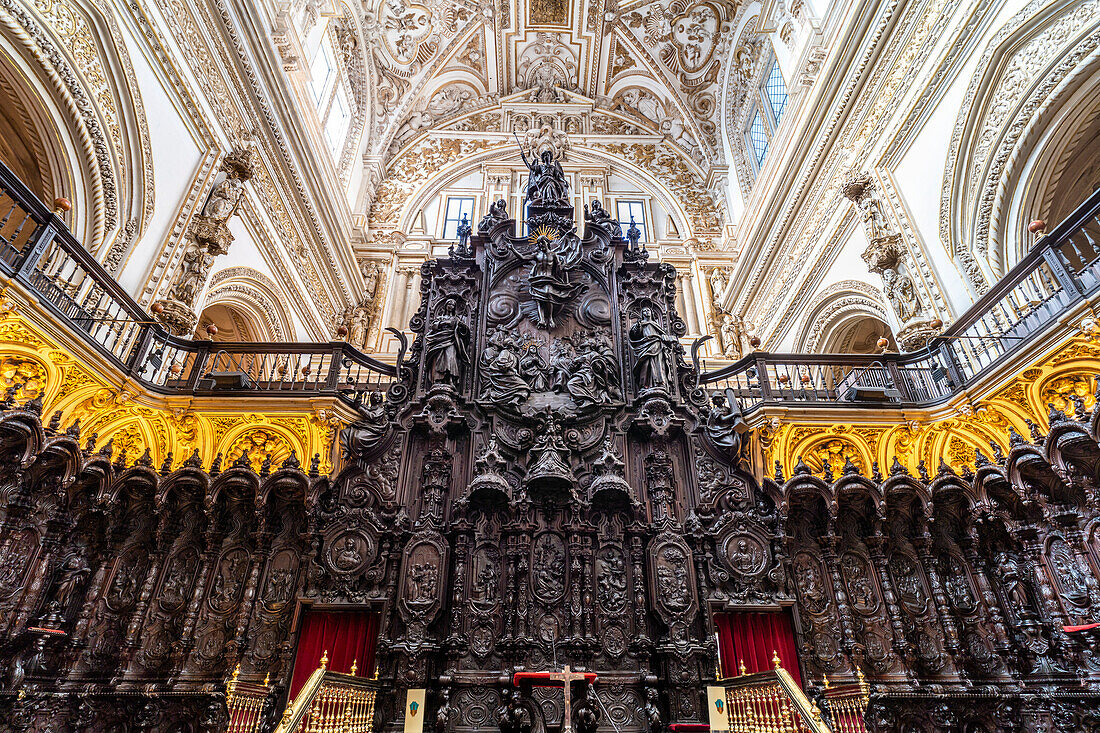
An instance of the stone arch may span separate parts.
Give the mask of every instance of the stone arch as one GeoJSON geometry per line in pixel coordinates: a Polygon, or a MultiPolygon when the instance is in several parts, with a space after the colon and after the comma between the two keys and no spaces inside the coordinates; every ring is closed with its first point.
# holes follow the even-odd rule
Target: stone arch
{"type": "Polygon", "coordinates": [[[1031,177],[1023,172],[1042,130],[1049,129],[1058,109],[1094,74],[1100,40],[1100,13],[1095,2],[1081,3],[1064,0],[1048,4],[1035,0],[1013,17],[989,43],[962,102],[949,149],[940,208],[940,233],[972,287],[981,292],[1012,265],[1019,254],[1013,240],[1020,222],[1007,222],[1008,212],[1021,211],[1023,227],[1032,213],[1020,207],[1031,177]]]}
{"type": "Polygon", "coordinates": [[[204,339],[206,324],[229,318],[239,319],[244,330],[251,338],[240,340],[273,341],[291,341],[295,332],[292,320],[282,300],[278,286],[267,276],[253,268],[238,266],[220,270],[213,276],[198,323],[198,332],[204,339]]]}
{"type": "MultiPolygon", "coordinates": [[[[796,350],[803,353],[831,352],[852,353],[852,348],[840,348],[846,344],[851,347],[869,323],[875,325],[876,333],[893,340],[888,312],[878,291],[867,283],[854,280],[845,280],[827,287],[816,296],[808,308],[796,342],[796,350]]],[[[874,347],[880,335],[872,335],[870,344],[874,347]]],[[[858,353],[869,353],[868,349],[858,353]]]]}
{"type": "Polygon", "coordinates": [[[19,115],[40,131],[29,152],[37,156],[39,172],[46,168],[52,195],[48,197],[45,185],[38,188],[51,205],[54,195],[71,199],[74,209],[65,218],[76,236],[111,271],[117,273],[152,213],[153,197],[151,150],[144,112],[132,65],[113,19],[91,3],[80,0],[66,0],[31,10],[16,5],[0,17],[0,86],[7,86],[8,96],[21,100],[19,115]]]}

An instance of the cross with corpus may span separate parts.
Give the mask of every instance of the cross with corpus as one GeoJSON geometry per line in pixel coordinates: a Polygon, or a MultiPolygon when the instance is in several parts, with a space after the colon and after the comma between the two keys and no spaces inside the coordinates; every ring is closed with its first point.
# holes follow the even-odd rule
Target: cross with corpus
{"type": "Polygon", "coordinates": [[[568,665],[564,665],[560,672],[516,672],[513,677],[513,684],[518,685],[524,682],[531,682],[533,686],[555,687],[561,684],[563,688],[564,705],[562,733],[573,733],[571,710],[571,683],[584,679],[591,685],[596,680],[597,674],[593,672],[573,672],[568,665]]]}

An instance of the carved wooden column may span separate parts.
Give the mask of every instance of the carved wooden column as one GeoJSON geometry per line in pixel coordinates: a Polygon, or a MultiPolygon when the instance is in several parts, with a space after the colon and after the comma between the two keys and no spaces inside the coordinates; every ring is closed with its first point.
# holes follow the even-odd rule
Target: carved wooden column
{"type": "Polygon", "coordinates": [[[863,650],[862,644],[857,641],[847,595],[839,568],[839,553],[840,539],[833,530],[833,520],[830,520],[830,526],[825,536],[820,540],[822,559],[828,571],[832,582],[833,594],[839,616],[842,635],[842,641],[841,645],[848,657],[858,666],[862,667],[863,650]]]}
{"type": "Polygon", "coordinates": [[[883,594],[883,599],[886,606],[893,639],[893,647],[902,662],[907,676],[913,678],[910,662],[912,655],[911,645],[907,638],[896,593],[889,575],[884,547],[887,539],[881,533],[881,522],[877,520],[874,534],[865,539],[883,594]]]}
{"type": "Polygon", "coordinates": [[[937,617],[944,636],[944,646],[951,660],[951,666],[956,667],[955,660],[960,648],[958,630],[948,604],[947,598],[942,587],[931,551],[931,537],[926,533],[912,539],[913,544],[926,573],[930,586],[937,617]]]}

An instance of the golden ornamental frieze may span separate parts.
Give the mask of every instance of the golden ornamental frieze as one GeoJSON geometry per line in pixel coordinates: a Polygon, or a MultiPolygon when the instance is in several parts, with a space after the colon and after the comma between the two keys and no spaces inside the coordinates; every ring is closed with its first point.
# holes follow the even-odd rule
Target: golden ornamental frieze
{"type": "Polygon", "coordinates": [[[225,466],[243,456],[258,471],[266,460],[277,467],[293,451],[306,466],[313,455],[320,454],[320,471],[331,472],[334,438],[341,421],[332,411],[312,406],[291,410],[256,411],[255,407],[236,408],[233,400],[187,400],[182,406],[177,398],[165,399],[143,393],[137,385],[120,386],[101,376],[94,366],[82,363],[12,309],[6,312],[0,325],[0,388],[6,394],[10,389],[17,403],[41,398],[44,424],[57,417],[56,424],[66,430],[79,420],[79,442],[98,450],[109,444],[116,461],[124,455],[127,465],[146,454],[158,469],[170,458],[174,468],[198,450],[204,465],[210,465],[220,453],[225,466]]]}
{"type": "Polygon", "coordinates": [[[910,474],[918,476],[922,460],[927,473],[935,476],[942,462],[958,473],[974,469],[976,448],[988,457],[995,453],[992,444],[1007,454],[1013,440],[1010,430],[1030,441],[1033,429],[1045,434],[1051,407],[1072,416],[1092,409],[1096,402],[1097,377],[1100,373],[1100,349],[1083,339],[1075,339],[976,403],[960,403],[951,415],[937,419],[874,423],[824,422],[820,420],[801,422],[789,412],[779,424],[769,424],[759,430],[763,473],[773,474],[777,461],[784,475],[789,477],[800,460],[816,475],[823,475],[826,465],[838,477],[849,459],[863,475],[869,475],[874,463],[883,474],[888,473],[895,457],[910,474]]]}

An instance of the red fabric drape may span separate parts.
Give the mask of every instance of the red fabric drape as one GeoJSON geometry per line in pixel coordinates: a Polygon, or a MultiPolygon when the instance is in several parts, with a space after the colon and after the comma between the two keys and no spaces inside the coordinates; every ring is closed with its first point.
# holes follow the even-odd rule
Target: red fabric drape
{"type": "Polygon", "coordinates": [[[373,676],[375,651],[379,625],[379,613],[366,611],[306,611],[298,643],[290,691],[291,700],[295,696],[314,670],[318,668],[323,653],[327,651],[329,660],[327,669],[341,673],[349,673],[353,662],[357,662],[357,676],[373,676]]]}
{"type": "Polygon", "coordinates": [[[787,611],[770,612],[724,613],[715,615],[723,677],[731,677],[740,674],[740,662],[744,662],[747,672],[751,673],[771,670],[774,666],[772,662],[773,651],[777,651],[783,667],[801,687],[796,647],[791,618],[787,611]]]}

